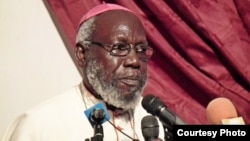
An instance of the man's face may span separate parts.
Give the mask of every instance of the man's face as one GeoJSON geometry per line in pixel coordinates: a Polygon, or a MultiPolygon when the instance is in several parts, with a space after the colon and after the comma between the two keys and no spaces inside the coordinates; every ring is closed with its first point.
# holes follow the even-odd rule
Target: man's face
{"type": "MultiPolygon", "coordinates": [[[[86,71],[88,80],[94,90],[108,103],[117,107],[126,109],[133,108],[137,105],[141,95],[144,86],[146,82],[147,74],[147,61],[140,59],[137,54],[133,48],[127,56],[121,57],[113,56],[106,50],[97,45],[92,44],[89,51],[86,56],[86,71]]],[[[101,15],[98,19],[96,27],[96,31],[94,35],[93,41],[98,42],[109,45],[119,43],[127,43],[135,45],[140,44],[147,44],[145,33],[143,27],[136,17],[123,11],[117,11],[116,13],[112,12],[108,12],[101,15]]]]}

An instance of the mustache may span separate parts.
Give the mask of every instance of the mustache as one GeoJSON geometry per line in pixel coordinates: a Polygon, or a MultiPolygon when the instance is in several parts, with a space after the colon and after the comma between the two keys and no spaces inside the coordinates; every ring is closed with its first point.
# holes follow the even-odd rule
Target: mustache
{"type": "Polygon", "coordinates": [[[137,90],[144,86],[146,82],[148,76],[147,73],[140,73],[136,75],[127,73],[122,73],[118,75],[114,75],[112,79],[112,83],[111,81],[112,86],[117,86],[119,81],[121,81],[123,79],[128,79],[135,80],[139,82],[139,85],[136,89],[132,87],[130,88],[133,89],[137,90]]]}

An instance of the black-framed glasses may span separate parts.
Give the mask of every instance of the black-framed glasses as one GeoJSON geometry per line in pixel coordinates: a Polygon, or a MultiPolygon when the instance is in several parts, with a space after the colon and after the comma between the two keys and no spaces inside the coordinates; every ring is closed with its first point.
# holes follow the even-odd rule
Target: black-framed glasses
{"type": "Polygon", "coordinates": [[[135,45],[126,43],[117,43],[109,45],[94,41],[89,41],[89,44],[94,44],[100,47],[101,47],[107,51],[110,52],[110,55],[115,56],[122,57],[127,56],[130,52],[132,48],[133,45],[135,50],[139,58],[146,59],[150,59],[152,56],[154,52],[154,50],[150,47],[148,45],[142,44],[135,45]]]}

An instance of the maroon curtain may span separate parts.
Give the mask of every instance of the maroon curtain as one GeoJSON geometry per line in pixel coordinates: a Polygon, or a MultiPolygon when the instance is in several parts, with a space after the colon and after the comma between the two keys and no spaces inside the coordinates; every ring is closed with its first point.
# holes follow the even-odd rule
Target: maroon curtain
{"type": "Polygon", "coordinates": [[[242,116],[248,125],[250,122],[250,51],[250,39],[249,35],[250,31],[250,1],[248,0],[149,0],[141,1],[131,0],[44,0],[45,3],[70,53],[73,57],[73,49],[78,21],[86,12],[94,6],[103,2],[110,3],[115,3],[126,7],[132,10],[138,15],[145,25],[149,41],[151,45],[156,51],[149,65],[149,80],[144,94],[154,94],[162,98],[166,105],[181,117],[185,121],[189,124],[206,124],[207,122],[205,110],[208,103],[213,99],[221,96],[229,98],[235,105],[240,116],[242,116]]]}

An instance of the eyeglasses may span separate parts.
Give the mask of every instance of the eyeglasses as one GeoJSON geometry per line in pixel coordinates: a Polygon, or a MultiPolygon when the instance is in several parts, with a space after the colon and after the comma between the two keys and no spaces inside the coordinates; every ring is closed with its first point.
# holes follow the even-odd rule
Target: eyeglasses
{"type": "Polygon", "coordinates": [[[147,45],[143,44],[134,45],[132,44],[122,43],[118,43],[110,45],[105,44],[98,42],[92,41],[91,40],[89,44],[94,44],[99,46],[100,47],[101,47],[107,51],[110,52],[110,55],[115,56],[122,57],[127,56],[130,52],[132,48],[133,45],[139,58],[144,59],[150,59],[153,54],[154,50],[147,45]]]}

